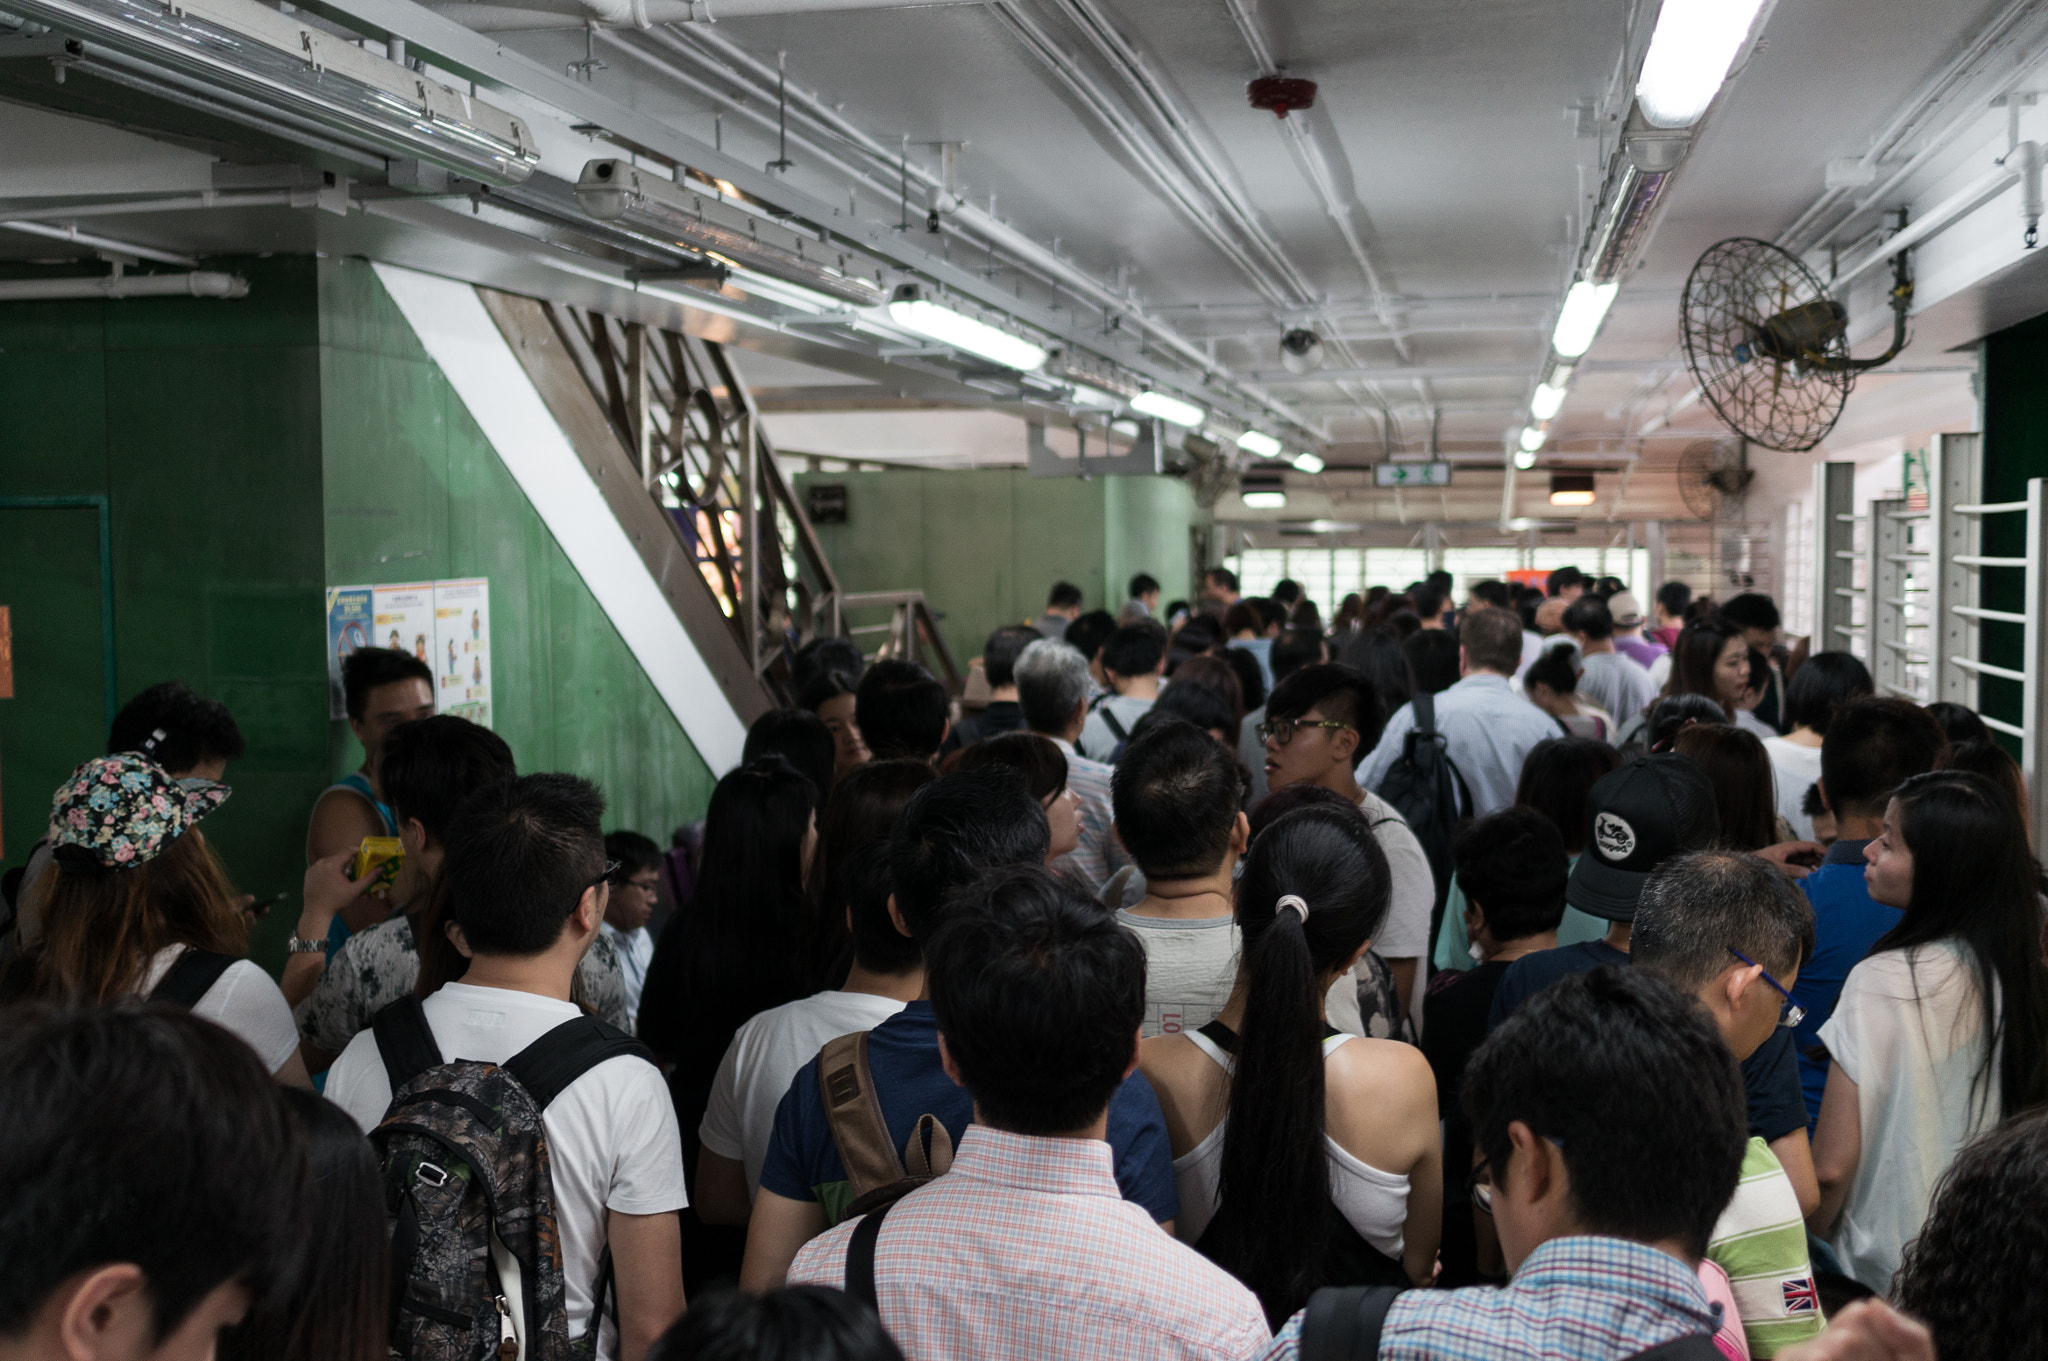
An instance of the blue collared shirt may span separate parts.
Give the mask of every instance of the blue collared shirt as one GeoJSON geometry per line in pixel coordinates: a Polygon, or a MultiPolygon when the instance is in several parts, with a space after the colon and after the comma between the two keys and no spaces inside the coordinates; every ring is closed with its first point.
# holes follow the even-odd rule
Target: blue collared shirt
{"type": "MultiPolygon", "coordinates": [[[[1595,1235],[1551,1239],[1531,1253],[1508,1286],[1408,1291],[1395,1300],[1386,1317],[1377,1358],[1388,1361],[1615,1361],[1687,1335],[1711,1334],[1719,1328],[1720,1308],[1708,1301],[1696,1273],[1666,1253],[1634,1241],[1595,1235]]],[[[1302,1313],[1290,1319],[1257,1361],[1298,1361],[1302,1313]]]]}
{"type": "MultiPolygon", "coordinates": [[[[1445,737],[1449,756],[1458,769],[1472,798],[1472,815],[1478,818],[1511,806],[1526,757],[1540,742],[1566,735],[1557,720],[1514,691],[1506,677],[1484,672],[1468,675],[1434,697],[1436,727],[1445,737]]],[[[1355,776],[1362,787],[1374,791],[1403,752],[1405,736],[1416,728],[1412,703],[1393,714],[1378,745],[1359,767],[1355,776]]]]}
{"type": "Polygon", "coordinates": [[[1822,865],[1799,883],[1812,903],[1815,921],[1815,943],[1811,956],[1802,966],[1791,992],[1805,1013],[1795,1035],[1810,1131],[1818,1116],[1829,1064],[1817,1056],[1820,1029],[1832,1016],[1849,972],[1870,954],[1875,942],[1898,924],[1903,912],[1870,899],[1864,877],[1867,840],[1838,840],[1830,847],[1822,865]]]}

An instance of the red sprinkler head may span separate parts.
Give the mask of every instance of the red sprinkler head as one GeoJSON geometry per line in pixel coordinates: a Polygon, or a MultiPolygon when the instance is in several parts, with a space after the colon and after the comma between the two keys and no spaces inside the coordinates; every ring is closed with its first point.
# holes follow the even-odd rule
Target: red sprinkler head
{"type": "Polygon", "coordinates": [[[1267,76],[1251,81],[1246,88],[1251,107],[1270,110],[1278,117],[1284,119],[1290,110],[1307,110],[1313,106],[1317,87],[1315,82],[1303,78],[1284,76],[1267,76]]]}

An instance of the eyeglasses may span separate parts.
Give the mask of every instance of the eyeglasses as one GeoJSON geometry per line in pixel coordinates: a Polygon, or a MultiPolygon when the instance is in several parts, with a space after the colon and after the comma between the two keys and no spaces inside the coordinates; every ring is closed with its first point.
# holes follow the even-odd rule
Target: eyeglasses
{"type": "Polygon", "coordinates": [[[1788,990],[1760,965],[1733,947],[1728,945],[1727,952],[1746,965],[1758,968],[1762,979],[1781,995],[1782,1001],[1778,1027],[1796,1027],[1804,1018],[1804,1009],[1797,1004],[1788,990]]]}
{"type": "Polygon", "coordinates": [[[1466,1188],[1470,1202],[1479,1212],[1492,1216],[1492,1191],[1490,1162],[1482,1159],[1466,1177],[1466,1188]]]}
{"type": "Polygon", "coordinates": [[[602,885],[616,883],[618,875],[624,864],[622,860],[607,860],[603,871],[586,886],[585,890],[596,888],[602,885]]]}
{"type": "Polygon", "coordinates": [[[1255,730],[1260,743],[1272,741],[1283,747],[1289,744],[1297,731],[1303,729],[1351,729],[1352,725],[1340,721],[1328,720],[1309,721],[1277,719],[1260,723],[1255,730]]]}

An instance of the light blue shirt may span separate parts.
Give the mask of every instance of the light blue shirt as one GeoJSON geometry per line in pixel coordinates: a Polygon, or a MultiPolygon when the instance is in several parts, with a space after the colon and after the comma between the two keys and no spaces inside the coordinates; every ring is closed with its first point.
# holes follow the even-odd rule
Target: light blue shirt
{"type": "MultiPolygon", "coordinates": [[[[1485,672],[1469,675],[1435,696],[1436,729],[1445,735],[1448,754],[1461,773],[1472,800],[1474,817],[1484,816],[1512,805],[1526,756],[1539,742],[1566,735],[1556,720],[1512,689],[1506,677],[1485,672]]],[[[1406,736],[1416,728],[1412,704],[1403,706],[1390,720],[1378,745],[1355,772],[1362,787],[1374,791],[1402,754],[1406,736]]]]}

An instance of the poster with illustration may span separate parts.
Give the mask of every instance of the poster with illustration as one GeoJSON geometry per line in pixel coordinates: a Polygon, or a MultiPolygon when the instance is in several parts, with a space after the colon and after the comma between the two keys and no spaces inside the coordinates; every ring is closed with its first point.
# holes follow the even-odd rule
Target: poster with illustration
{"type": "Polygon", "coordinates": [[[341,719],[347,717],[341,675],[341,661],[351,653],[370,644],[370,633],[374,621],[373,588],[366,586],[353,587],[330,587],[326,594],[327,641],[327,670],[330,694],[330,719],[341,719]]]}
{"type": "Polygon", "coordinates": [[[443,580],[434,584],[434,597],[437,711],[459,715],[487,727],[491,722],[491,688],[488,578],[443,580]]]}
{"type": "Polygon", "coordinates": [[[330,718],[347,717],[341,674],[342,659],[363,646],[389,648],[410,653],[433,670],[436,712],[457,714],[488,727],[490,719],[489,608],[487,578],[469,578],[435,582],[329,587],[326,593],[330,718]]]}

